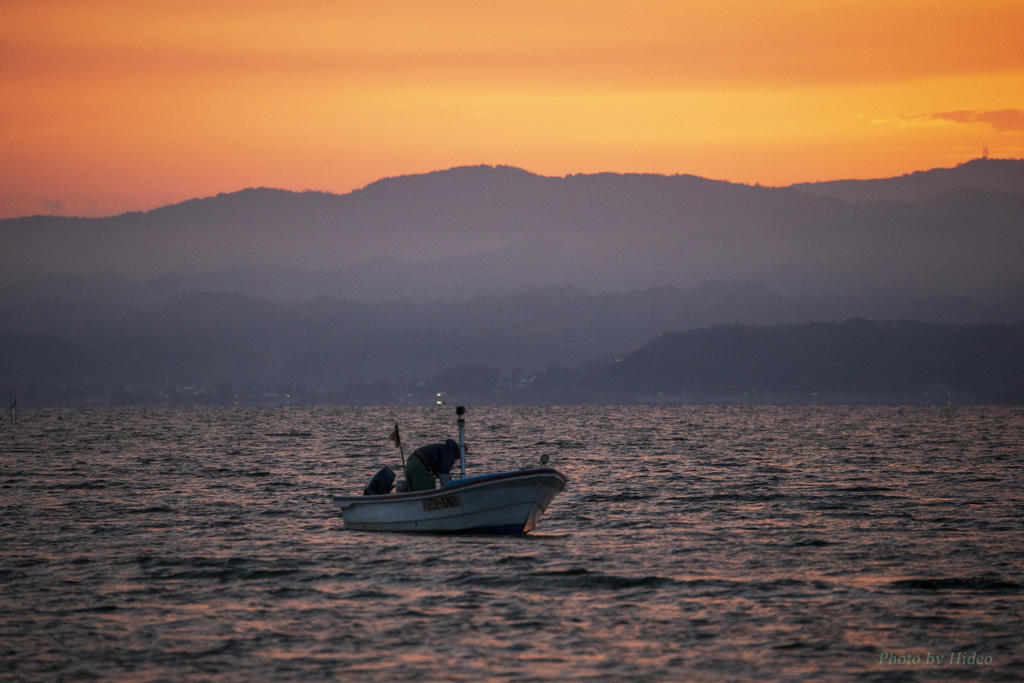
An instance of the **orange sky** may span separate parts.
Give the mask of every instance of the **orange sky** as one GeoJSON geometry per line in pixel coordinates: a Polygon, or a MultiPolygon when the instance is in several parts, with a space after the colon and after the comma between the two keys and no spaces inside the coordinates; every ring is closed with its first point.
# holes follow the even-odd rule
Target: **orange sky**
{"type": "Polygon", "coordinates": [[[111,215],[254,186],[344,193],[384,177],[472,164],[508,164],[546,175],[607,171],[677,173],[768,185],[853,177],[885,177],[979,158],[985,145],[993,157],[1024,157],[1024,7],[1022,0],[708,0],[522,0],[328,1],[0,0],[0,218],[32,214],[111,215]]]}

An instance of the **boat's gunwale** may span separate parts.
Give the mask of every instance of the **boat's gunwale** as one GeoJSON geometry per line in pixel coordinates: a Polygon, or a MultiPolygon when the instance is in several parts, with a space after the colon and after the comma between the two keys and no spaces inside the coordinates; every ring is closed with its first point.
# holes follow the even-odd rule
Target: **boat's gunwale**
{"type": "Polygon", "coordinates": [[[553,468],[534,468],[530,469],[494,473],[476,476],[470,478],[451,481],[439,488],[422,491],[371,495],[332,495],[334,503],[359,503],[363,504],[390,503],[416,500],[438,495],[446,495],[454,491],[507,479],[521,478],[526,476],[549,475],[554,475],[561,479],[564,485],[567,481],[566,477],[560,472],[553,468]]]}

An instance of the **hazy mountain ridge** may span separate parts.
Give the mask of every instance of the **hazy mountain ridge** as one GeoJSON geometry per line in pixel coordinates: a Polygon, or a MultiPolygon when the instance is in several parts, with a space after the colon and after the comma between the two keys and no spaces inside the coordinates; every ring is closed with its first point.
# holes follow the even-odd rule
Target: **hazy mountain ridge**
{"type": "MultiPolygon", "coordinates": [[[[900,321],[872,322],[857,318],[839,323],[809,323],[755,327],[733,324],[666,333],[622,356],[574,364],[555,363],[531,372],[503,370],[490,360],[514,360],[517,352],[530,360],[564,350],[530,342],[527,330],[523,347],[502,346],[502,336],[471,338],[441,326],[377,337],[371,324],[354,335],[330,323],[307,337],[293,333],[310,327],[296,323],[307,314],[331,318],[334,301],[291,312],[272,326],[266,323],[273,315],[241,320],[231,302],[211,301],[197,316],[206,319],[187,330],[155,326],[132,332],[124,330],[99,344],[40,334],[0,334],[0,375],[27,392],[27,405],[49,401],[66,404],[84,396],[104,402],[267,402],[403,403],[430,402],[442,391],[452,400],[480,403],[632,403],[637,402],[794,403],[840,402],[915,403],[1024,403],[1024,323],[953,326],[900,321]],[[234,318],[215,322],[223,311],[233,312],[234,318]],[[274,399],[257,387],[275,387],[274,399]],[[132,386],[155,386],[142,395],[132,386]]],[[[353,312],[367,322],[368,310],[353,312]]],[[[282,304],[268,304],[278,313],[282,304]]]]}
{"type": "MultiPolygon", "coordinates": [[[[990,160],[922,173],[918,186],[934,176],[942,187],[968,187],[954,195],[935,193],[923,202],[857,204],[796,189],[753,187],[687,176],[597,174],[550,178],[507,167],[469,167],[383,180],[346,195],[254,189],[106,219],[25,218],[0,221],[0,284],[9,288],[30,275],[110,273],[141,281],[179,279],[204,285],[185,290],[231,289],[290,301],[320,295],[375,301],[404,297],[419,301],[501,294],[547,286],[574,286],[593,292],[667,286],[692,287],[706,280],[761,281],[787,291],[846,292],[884,282],[908,288],[950,291],[962,286],[983,289],[1018,276],[1013,258],[1024,246],[1018,219],[1024,210],[1024,194],[993,194],[977,187],[975,164],[994,164],[993,188],[1002,189],[1024,168],[1024,162],[990,160]],[[962,260],[965,212],[971,223],[971,259],[985,261],[983,266],[962,260]]],[[[875,182],[900,186],[902,178],[875,182]]]]}
{"type": "Polygon", "coordinates": [[[1024,166],[1018,160],[1004,159],[977,159],[950,169],[934,169],[927,171],[920,171],[893,178],[865,180],[844,180],[794,184],[791,188],[813,195],[841,199],[852,202],[921,202],[936,197],[944,192],[957,189],[976,189],[991,192],[1014,194],[1024,193],[1024,166]]]}
{"type": "MultiPolygon", "coordinates": [[[[395,402],[401,394],[397,388],[413,386],[456,368],[486,368],[513,384],[552,367],[573,368],[635,350],[668,330],[685,330],[735,322],[766,327],[781,319],[791,323],[824,318],[839,305],[834,299],[795,302],[756,284],[710,283],[690,291],[673,288],[595,295],[571,288],[548,289],[503,297],[480,297],[467,302],[420,304],[404,301],[371,304],[324,298],[289,304],[232,293],[188,295],[119,311],[102,305],[60,300],[0,309],[0,379],[10,387],[154,385],[159,386],[304,386],[321,393],[383,383],[389,394],[372,393],[373,401],[395,402]]],[[[572,397],[605,395],[608,387],[573,387],[572,397]]],[[[950,313],[948,300],[927,302],[936,315],[950,313]]],[[[902,310],[908,302],[878,302],[902,310]]],[[[632,401],[629,391],[615,395],[632,401]]],[[[535,393],[534,400],[554,400],[535,393]]]]}
{"type": "MultiPolygon", "coordinates": [[[[922,174],[914,183],[936,191],[918,200],[863,202],[809,195],[800,189],[752,187],[686,176],[604,174],[547,178],[509,167],[472,167],[382,180],[346,196],[254,189],[108,219],[26,218],[0,222],[0,382],[12,387],[180,386],[304,386],[340,401],[394,402],[409,387],[500,377],[506,387],[542,375],[537,387],[561,385],[534,400],[600,394],[608,388],[575,385],[576,370],[632,351],[665,333],[736,323],[759,327],[854,318],[903,319],[946,325],[1023,321],[1024,194],[977,186],[976,163],[922,174]],[[963,188],[950,183],[960,172],[971,175],[963,188]]],[[[991,167],[1020,173],[1024,160],[991,167]]]]}
{"type": "Polygon", "coordinates": [[[840,323],[808,323],[755,328],[738,325],[719,326],[666,334],[616,361],[590,364],[571,380],[563,377],[552,386],[541,387],[546,391],[579,392],[583,395],[669,395],[675,400],[701,401],[709,396],[745,396],[754,403],[802,397],[807,403],[836,396],[934,402],[967,401],[1024,403],[1024,323],[945,326],[903,321],[873,322],[858,318],[840,323]]]}

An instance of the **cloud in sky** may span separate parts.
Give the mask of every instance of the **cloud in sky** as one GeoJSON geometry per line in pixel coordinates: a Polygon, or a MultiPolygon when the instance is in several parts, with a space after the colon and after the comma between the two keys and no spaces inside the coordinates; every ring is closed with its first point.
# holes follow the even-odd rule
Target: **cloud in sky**
{"type": "Polygon", "coordinates": [[[928,118],[939,121],[945,121],[963,124],[986,124],[998,131],[1024,131],[1024,110],[1016,109],[1003,109],[1001,110],[965,110],[937,113],[928,115],[928,118]]]}

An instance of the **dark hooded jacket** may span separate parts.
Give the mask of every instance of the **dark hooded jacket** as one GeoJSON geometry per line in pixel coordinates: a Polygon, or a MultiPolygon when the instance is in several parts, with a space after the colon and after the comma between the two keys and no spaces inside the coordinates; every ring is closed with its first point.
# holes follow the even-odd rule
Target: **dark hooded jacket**
{"type": "Polygon", "coordinates": [[[452,439],[448,439],[443,443],[436,443],[420,447],[412,454],[417,456],[428,470],[435,475],[444,474],[449,474],[455,462],[459,457],[459,444],[452,439]]]}

